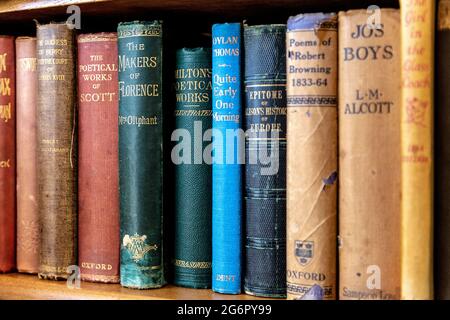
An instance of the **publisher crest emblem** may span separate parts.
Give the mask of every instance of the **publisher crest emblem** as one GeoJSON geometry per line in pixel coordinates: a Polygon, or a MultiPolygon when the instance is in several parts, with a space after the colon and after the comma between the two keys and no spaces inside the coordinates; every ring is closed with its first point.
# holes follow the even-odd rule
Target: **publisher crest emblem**
{"type": "Polygon", "coordinates": [[[295,256],[300,265],[304,266],[310,263],[314,255],[314,242],[312,241],[306,241],[296,240],[295,243],[295,256]]]}
{"type": "Polygon", "coordinates": [[[146,253],[152,250],[157,250],[157,244],[151,245],[146,244],[147,235],[142,235],[134,234],[133,236],[127,235],[124,236],[122,245],[124,246],[131,255],[131,257],[136,263],[143,259],[146,253]]]}

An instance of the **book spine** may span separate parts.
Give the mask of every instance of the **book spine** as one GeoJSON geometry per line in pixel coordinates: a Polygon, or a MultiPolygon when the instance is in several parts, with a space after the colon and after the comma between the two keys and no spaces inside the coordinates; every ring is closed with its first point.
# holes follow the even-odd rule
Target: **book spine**
{"type": "Polygon", "coordinates": [[[37,97],[37,73],[36,50],[36,38],[28,37],[18,37],[15,42],[16,48],[16,75],[17,87],[16,91],[17,115],[17,125],[16,129],[17,145],[17,261],[17,268],[19,272],[32,273],[37,273],[39,268],[39,219],[37,201],[37,183],[36,174],[37,170],[36,147],[36,119],[37,97]]]}
{"type": "Polygon", "coordinates": [[[162,191],[163,172],[162,157],[163,153],[162,100],[162,21],[136,22],[120,23],[118,27],[119,127],[119,178],[120,200],[120,235],[121,243],[120,256],[121,260],[120,265],[121,284],[126,287],[142,289],[160,287],[165,284],[163,261],[162,225],[163,221],[162,191]]]}
{"type": "Polygon", "coordinates": [[[78,251],[81,279],[89,281],[119,283],[119,250],[120,246],[119,231],[118,156],[118,102],[117,35],[113,33],[98,33],[92,34],[80,35],[77,40],[78,50],[78,116],[79,120],[78,135],[79,139],[78,152],[78,210],[79,218],[78,251]]]}
{"type": "Polygon", "coordinates": [[[337,14],[302,14],[289,19],[287,25],[287,123],[288,137],[295,137],[287,141],[287,295],[289,299],[327,300],[336,298],[337,194],[337,154],[338,144],[337,111],[337,78],[338,74],[337,57],[338,43],[337,14]]]}
{"type": "Polygon", "coordinates": [[[38,206],[41,232],[39,278],[52,280],[67,279],[70,273],[69,266],[76,265],[77,261],[77,221],[76,184],[77,161],[75,78],[74,30],[68,28],[65,23],[37,25],[37,65],[38,85],[37,114],[38,206]]]}
{"type": "Polygon", "coordinates": [[[402,175],[402,210],[401,233],[401,298],[406,299],[433,299],[433,141],[433,93],[434,53],[435,1],[416,1],[400,0],[401,9],[402,71],[401,147],[402,175]]]}
{"type": "Polygon", "coordinates": [[[212,123],[212,83],[211,48],[201,48],[189,49],[185,48],[177,51],[176,56],[175,83],[176,104],[175,113],[175,129],[183,139],[175,148],[181,147],[174,159],[175,163],[175,240],[174,283],[181,286],[196,288],[210,288],[212,271],[211,224],[212,207],[211,186],[212,177],[211,164],[203,160],[203,151],[210,142],[203,140],[205,133],[211,131],[212,123]]]}
{"type": "Polygon", "coordinates": [[[400,70],[400,18],[399,11],[394,9],[381,9],[382,24],[370,23],[369,14],[364,9],[339,13],[339,209],[339,267],[340,299],[400,299],[400,189],[401,185],[400,136],[400,89],[401,85],[400,70]]]}
{"type": "Polygon", "coordinates": [[[246,130],[245,153],[245,199],[246,211],[245,270],[244,289],[246,293],[257,296],[282,298],[286,297],[286,113],[286,43],[286,25],[260,25],[258,26],[244,26],[245,69],[244,78],[246,103],[245,108],[246,130]],[[268,157],[269,163],[263,158],[263,154],[268,157]]]}
{"type": "Polygon", "coordinates": [[[241,25],[237,22],[227,24],[215,24],[212,28],[212,52],[213,86],[212,124],[213,128],[213,155],[212,202],[212,289],[216,292],[230,294],[237,294],[241,293],[242,215],[242,186],[243,182],[242,169],[244,154],[244,138],[239,133],[242,126],[241,68],[241,25]]]}
{"type": "Polygon", "coordinates": [[[15,93],[15,60],[14,37],[10,36],[0,36],[0,273],[14,271],[16,264],[16,197],[16,137],[15,132],[16,118],[15,93]]]}
{"type": "Polygon", "coordinates": [[[435,240],[436,248],[435,252],[436,270],[435,282],[436,286],[436,298],[446,300],[450,299],[450,219],[450,203],[448,200],[450,196],[449,184],[450,178],[450,147],[448,144],[450,137],[450,90],[448,90],[450,83],[450,0],[441,0],[439,3],[438,14],[436,68],[439,71],[436,86],[437,84],[436,133],[436,189],[436,235],[435,240]]]}

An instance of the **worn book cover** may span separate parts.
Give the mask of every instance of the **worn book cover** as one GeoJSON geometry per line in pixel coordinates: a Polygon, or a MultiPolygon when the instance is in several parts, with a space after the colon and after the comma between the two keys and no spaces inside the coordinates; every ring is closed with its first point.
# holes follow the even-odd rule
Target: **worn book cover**
{"type": "Polygon", "coordinates": [[[242,209],[243,201],[242,197],[244,150],[243,152],[244,137],[239,132],[243,125],[242,116],[241,77],[241,23],[226,23],[212,25],[212,67],[213,71],[212,122],[213,131],[212,170],[213,174],[212,185],[212,289],[220,293],[237,294],[241,293],[242,229],[242,209]]]}
{"type": "Polygon", "coordinates": [[[436,298],[446,300],[450,300],[450,191],[449,185],[450,177],[450,89],[450,0],[441,0],[439,3],[436,41],[437,40],[436,64],[437,76],[436,91],[437,95],[435,119],[436,121],[436,145],[435,149],[436,161],[436,169],[435,173],[436,183],[435,225],[436,229],[435,238],[435,275],[434,280],[435,286],[436,298]]]}
{"type": "Polygon", "coordinates": [[[288,19],[286,40],[287,52],[287,135],[294,138],[288,140],[287,145],[287,289],[288,299],[327,300],[336,298],[336,275],[337,217],[337,158],[338,144],[337,111],[337,79],[338,75],[337,56],[338,45],[337,14],[301,14],[288,19]]]}
{"type": "Polygon", "coordinates": [[[163,30],[161,21],[136,21],[120,23],[118,27],[118,74],[119,106],[119,152],[120,228],[120,281],[123,286],[140,289],[160,287],[165,284],[163,257],[163,192],[163,124],[162,111],[163,105],[162,92],[162,44],[163,30]]]}
{"type": "Polygon", "coordinates": [[[78,251],[81,280],[115,283],[119,283],[119,252],[120,248],[119,229],[118,153],[118,66],[117,37],[116,33],[96,33],[80,35],[77,40],[78,52],[77,70],[78,76],[78,117],[79,121],[78,132],[79,141],[78,150],[78,212],[79,216],[78,251]]]}
{"type": "Polygon", "coordinates": [[[175,229],[174,284],[182,286],[196,288],[211,288],[212,257],[211,236],[212,202],[211,187],[212,179],[211,162],[203,157],[203,150],[211,143],[203,140],[203,136],[212,130],[212,83],[211,48],[184,48],[176,51],[175,82],[175,119],[176,145],[174,146],[172,159],[175,163],[175,229]]]}
{"type": "Polygon", "coordinates": [[[15,61],[14,36],[0,36],[0,273],[14,271],[16,264],[16,174],[16,135],[15,131],[16,121],[15,88],[15,61]]]}
{"type": "Polygon", "coordinates": [[[433,299],[433,138],[434,60],[435,0],[421,1],[400,0],[401,9],[402,69],[402,94],[401,129],[402,192],[401,253],[401,297],[408,300],[413,299],[433,299]]]}
{"type": "Polygon", "coordinates": [[[71,267],[77,264],[77,205],[76,201],[77,189],[76,177],[77,169],[76,101],[75,96],[75,46],[74,31],[68,28],[65,23],[37,24],[37,63],[38,85],[37,114],[38,206],[39,210],[41,236],[39,277],[43,279],[65,279],[72,273],[71,267]]]}
{"type": "Polygon", "coordinates": [[[17,110],[16,114],[17,118],[16,134],[17,142],[17,173],[17,268],[19,272],[34,273],[38,273],[39,263],[39,220],[37,200],[37,186],[36,131],[37,85],[36,37],[18,37],[15,42],[16,50],[16,80],[17,84],[16,95],[17,110]]]}
{"type": "Polygon", "coordinates": [[[286,135],[286,42],[286,25],[257,25],[255,26],[244,26],[244,34],[245,66],[244,75],[245,97],[245,127],[246,131],[245,152],[245,206],[246,210],[245,257],[245,268],[244,289],[247,294],[259,296],[285,298],[286,294],[286,135]]]}
{"type": "Polygon", "coordinates": [[[339,13],[339,186],[339,299],[400,299],[400,224],[401,202],[400,123],[401,90],[400,67],[401,56],[400,35],[400,15],[398,9],[381,9],[382,24],[370,19],[366,10],[357,10],[339,13]]]}

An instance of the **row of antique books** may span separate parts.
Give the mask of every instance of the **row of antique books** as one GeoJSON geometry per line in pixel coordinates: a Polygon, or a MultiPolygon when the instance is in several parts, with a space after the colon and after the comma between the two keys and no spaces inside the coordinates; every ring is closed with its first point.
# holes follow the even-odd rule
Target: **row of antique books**
{"type": "Polygon", "coordinates": [[[116,33],[77,34],[65,22],[37,25],[36,37],[0,36],[0,272],[37,273],[40,279],[63,280],[74,272],[86,281],[117,283],[130,288],[158,288],[169,282],[182,287],[209,288],[220,293],[298,299],[415,299],[450,298],[449,202],[450,150],[446,139],[450,134],[450,63],[448,57],[450,38],[449,0],[439,2],[436,126],[433,119],[435,30],[435,1],[401,1],[402,9],[355,10],[333,14],[302,14],[289,18],[287,24],[249,25],[230,23],[212,25],[210,47],[180,48],[172,55],[164,47],[163,21],[138,21],[119,23],[116,33]],[[433,182],[433,165],[439,174],[433,182]],[[437,196],[433,209],[434,188],[437,196]],[[433,142],[434,126],[437,139],[433,142]]]}

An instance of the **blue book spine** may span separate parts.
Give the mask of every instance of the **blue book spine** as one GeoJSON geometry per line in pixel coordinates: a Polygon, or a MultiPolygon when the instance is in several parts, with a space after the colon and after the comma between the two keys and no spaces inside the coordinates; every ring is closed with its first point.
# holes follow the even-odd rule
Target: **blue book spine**
{"type": "Polygon", "coordinates": [[[242,172],[244,153],[244,137],[239,134],[242,127],[241,69],[241,23],[231,23],[229,24],[215,24],[212,28],[213,107],[212,136],[213,143],[212,156],[213,187],[212,204],[212,289],[216,292],[230,294],[239,294],[241,290],[241,264],[242,242],[241,238],[242,228],[242,172]]]}

